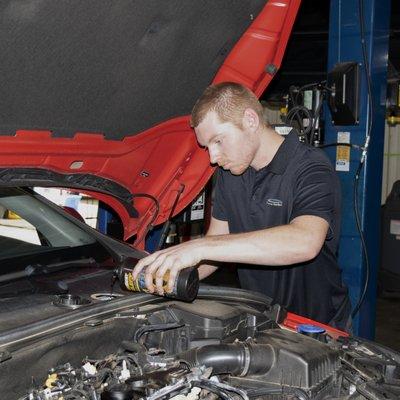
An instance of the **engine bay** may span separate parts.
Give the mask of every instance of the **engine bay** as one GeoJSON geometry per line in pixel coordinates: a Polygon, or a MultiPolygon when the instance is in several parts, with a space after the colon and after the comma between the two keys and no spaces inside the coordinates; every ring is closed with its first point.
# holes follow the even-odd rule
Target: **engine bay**
{"type": "Polygon", "coordinates": [[[190,400],[205,399],[209,400],[290,399],[386,399],[398,399],[400,395],[400,359],[398,354],[373,343],[346,337],[335,339],[326,333],[309,336],[281,328],[271,310],[241,303],[197,299],[194,303],[164,301],[139,307],[130,307],[116,313],[92,318],[67,330],[61,330],[41,342],[33,342],[14,351],[11,358],[0,364],[0,368],[22,372],[7,382],[0,378],[5,398],[24,400],[83,399],[98,400],[159,399],[190,400]]]}

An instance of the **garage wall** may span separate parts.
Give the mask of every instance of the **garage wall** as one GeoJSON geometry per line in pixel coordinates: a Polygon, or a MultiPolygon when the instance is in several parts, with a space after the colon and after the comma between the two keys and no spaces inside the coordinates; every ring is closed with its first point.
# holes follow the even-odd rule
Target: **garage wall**
{"type": "Polygon", "coordinates": [[[278,124],[282,123],[280,116],[280,114],[279,109],[274,109],[264,106],[264,116],[266,121],[270,124],[278,124]]]}
{"type": "Polygon", "coordinates": [[[392,126],[392,127],[386,124],[385,129],[384,159],[383,165],[382,192],[382,196],[381,198],[382,204],[384,203],[391,190],[392,186],[395,181],[400,179],[400,125],[392,126]]]}
{"type": "MultiPolygon", "coordinates": [[[[381,200],[382,204],[385,203],[386,199],[390,192],[393,184],[395,181],[400,179],[400,125],[392,126],[387,125],[386,123],[385,130],[384,158],[383,165],[382,190],[381,200]]],[[[280,116],[279,110],[269,108],[265,106],[264,111],[266,120],[271,124],[275,124],[282,123],[280,116]]],[[[374,151],[371,147],[370,151],[374,151]]]]}

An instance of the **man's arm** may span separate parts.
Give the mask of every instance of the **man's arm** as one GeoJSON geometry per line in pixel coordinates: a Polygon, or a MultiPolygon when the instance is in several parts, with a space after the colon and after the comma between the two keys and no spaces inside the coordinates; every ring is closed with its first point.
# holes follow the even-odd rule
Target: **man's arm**
{"type": "Polygon", "coordinates": [[[213,236],[202,239],[204,243],[197,243],[212,261],[233,262],[259,265],[284,266],[308,261],[316,257],[320,251],[325,240],[329,227],[328,223],[325,219],[315,216],[310,215],[297,217],[289,224],[261,230],[245,233],[217,236],[213,236]]]}
{"type": "MultiPolygon", "coordinates": [[[[228,222],[219,220],[213,217],[211,217],[210,225],[208,230],[206,234],[206,237],[210,236],[214,236],[225,235],[229,234],[229,229],[228,222]]],[[[216,271],[219,268],[216,266],[207,264],[203,264],[198,268],[199,276],[201,280],[207,277],[216,271]]]]}
{"type": "Polygon", "coordinates": [[[152,282],[152,275],[156,275],[157,292],[163,295],[162,278],[166,272],[170,270],[169,291],[173,287],[173,283],[180,270],[197,264],[204,260],[209,260],[219,262],[234,262],[261,265],[284,266],[309,261],[318,255],[326,238],[329,226],[328,222],[319,216],[303,215],[292,220],[289,224],[247,233],[214,235],[191,241],[154,253],[139,261],[133,271],[134,278],[146,266],[146,284],[150,291],[155,291],[152,282]]]}

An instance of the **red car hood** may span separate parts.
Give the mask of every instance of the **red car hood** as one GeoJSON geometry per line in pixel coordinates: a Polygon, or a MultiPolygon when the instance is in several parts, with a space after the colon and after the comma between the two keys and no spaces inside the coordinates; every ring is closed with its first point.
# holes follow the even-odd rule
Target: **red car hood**
{"type": "Polygon", "coordinates": [[[0,185],[27,186],[53,186],[73,188],[88,192],[111,206],[123,220],[125,239],[137,234],[136,244],[140,243],[150,224],[155,225],[166,221],[177,197],[176,214],[188,205],[201,190],[213,172],[207,152],[198,146],[189,124],[189,113],[196,99],[210,82],[235,81],[247,85],[260,97],[279,67],[301,0],[264,1],[260,0],[216,1],[120,1],[88,0],[84,2],[41,0],[33,0],[28,3],[10,1],[1,8],[0,47],[1,92],[0,101],[0,185]]]}

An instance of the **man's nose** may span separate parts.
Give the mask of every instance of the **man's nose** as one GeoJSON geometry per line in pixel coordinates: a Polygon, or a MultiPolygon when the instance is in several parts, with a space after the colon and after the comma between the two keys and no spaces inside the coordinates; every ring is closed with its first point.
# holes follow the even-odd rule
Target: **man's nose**
{"type": "Polygon", "coordinates": [[[215,148],[211,147],[208,148],[209,154],[209,156],[211,164],[217,164],[218,162],[219,157],[219,153],[215,148]]]}

